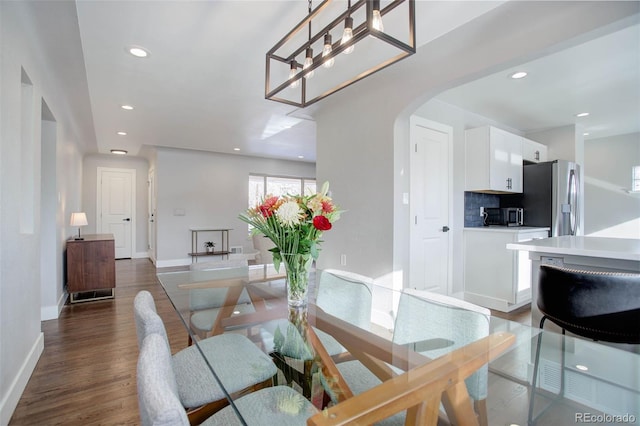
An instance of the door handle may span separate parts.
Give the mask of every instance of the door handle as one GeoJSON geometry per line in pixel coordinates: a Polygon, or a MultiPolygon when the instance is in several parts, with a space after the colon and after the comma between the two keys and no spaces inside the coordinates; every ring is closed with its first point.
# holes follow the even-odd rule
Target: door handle
{"type": "Polygon", "coordinates": [[[447,232],[451,229],[447,226],[443,226],[442,228],[442,232],[447,232]]]}
{"type": "Polygon", "coordinates": [[[122,220],[124,221],[128,221],[128,222],[132,220],[130,218],[126,218],[122,220]]]}

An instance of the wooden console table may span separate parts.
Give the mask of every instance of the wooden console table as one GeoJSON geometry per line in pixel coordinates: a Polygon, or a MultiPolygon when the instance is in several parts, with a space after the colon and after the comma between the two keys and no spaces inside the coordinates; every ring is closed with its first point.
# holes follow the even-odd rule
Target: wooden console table
{"type": "Polygon", "coordinates": [[[192,257],[192,262],[197,262],[198,257],[203,256],[223,255],[227,255],[230,253],[229,244],[229,232],[232,228],[197,227],[196,227],[189,228],[191,235],[191,252],[187,254],[192,257]],[[221,243],[218,250],[214,250],[210,252],[204,251],[198,251],[198,234],[205,232],[220,232],[221,236],[221,243]]]}
{"type": "Polygon", "coordinates": [[[67,279],[67,289],[70,295],[70,302],[72,303],[110,298],[114,298],[115,278],[115,243],[113,234],[84,234],[82,240],[68,239],[66,247],[67,279]]]}

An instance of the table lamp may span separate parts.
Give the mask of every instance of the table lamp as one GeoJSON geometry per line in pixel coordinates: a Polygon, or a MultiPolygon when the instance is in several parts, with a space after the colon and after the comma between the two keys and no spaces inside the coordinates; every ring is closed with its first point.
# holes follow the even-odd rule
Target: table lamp
{"type": "Polygon", "coordinates": [[[86,214],[83,212],[75,212],[71,214],[70,226],[77,226],[78,228],[78,236],[74,238],[76,239],[74,240],[83,240],[83,239],[80,234],[80,227],[88,225],[86,214]]]}

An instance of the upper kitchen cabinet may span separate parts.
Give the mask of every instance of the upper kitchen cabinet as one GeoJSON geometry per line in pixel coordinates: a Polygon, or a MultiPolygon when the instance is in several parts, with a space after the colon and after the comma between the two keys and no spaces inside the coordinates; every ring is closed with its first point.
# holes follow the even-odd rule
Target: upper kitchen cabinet
{"type": "Polygon", "coordinates": [[[523,156],[523,160],[536,163],[548,161],[547,146],[537,142],[524,138],[522,138],[523,156]]]}
{"type": "Polygon", "coordinates": [[[491,126],[485,126],[467,130],[465,144],[466,173],[465,190],[477,192],[500,193],[522,193],[522,186],[523,146],[522,137],[491,126]]]}

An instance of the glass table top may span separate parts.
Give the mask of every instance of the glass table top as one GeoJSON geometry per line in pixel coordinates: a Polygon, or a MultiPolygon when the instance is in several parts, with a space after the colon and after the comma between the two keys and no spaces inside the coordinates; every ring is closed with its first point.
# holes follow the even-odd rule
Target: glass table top
{"type": "MultiPolygon", "coordinates": [[[[238,393],[231,375],[222,373],[225,364],[207,355],[205,348],[212,336],[235,334],[244,337],[272,359],[278,368],[274,384],[290,386],[313,406],[309,411],[288,400],[274,402],[276,411],[295,412],[288,419],[294,424],[303,424],[323,409],[340,406],[355,395],[413,369],[422,367],[452,351],[492,335],[510,338],[508,348],[490,353],[490,361],[465,380],[469,399],[483,401],[489,425],[525,425],[531,416],[537,425],[566,425],[598,420],[605,424],[640,422],[640,355],[594,342],[560,335],[472,310],[463,302],[450,304],[450,299],[424,292],[392,289],[372,282],[354,282],[353,277],[336,277],[333,271],[312,271],[309,304],[301,310],[287,306],[284,271],[277,272],[271,264],[157,273],[157,277],[207,365],[212,382],[224,389],[230,405],[227,409],[240,424],[264,424],[263,412],[253,404],[242,403],[244,393],[238,393]],[[531,396],[536,350],[540,350],[535,394],[531,396]]],[[[439,416],[474,415],[474,411],[451,409],[444,403],[439,416]]],[[[404,424],[401,415],[386,420],[388,424],[404,424]]],[[[235,375],[250,374],[251,364],[246,371],[236,371],[235,375]]],[[[323,422],[309,424],[333,424],[324,416],[323,422]]],[[[443,401],[451,396],[446,391],[443,401]]]]}

